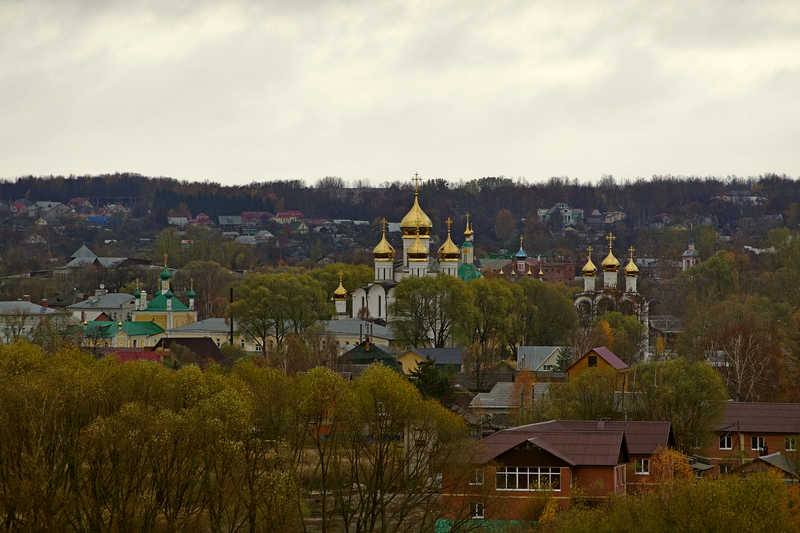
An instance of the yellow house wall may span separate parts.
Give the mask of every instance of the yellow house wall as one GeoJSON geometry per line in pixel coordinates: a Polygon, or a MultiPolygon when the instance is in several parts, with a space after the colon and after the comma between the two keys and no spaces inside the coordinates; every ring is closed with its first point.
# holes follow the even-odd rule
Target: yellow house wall
{"type": "Polygon", "coordinates": [[[418,369],[418,364],[426,360],[414,352],[410,351],[402,355],[397,358],[398,363],[400,363],[404,374],[409,375],[414,371],[418,369]]]}
{"type": "Polygon", "coordinates": [[[626,381],[624,375],[607,362],[594,351],[590,352],[573,364],[566,372],[570,380],[575,379],[590,368],[588,365],[588,360],[589,356],[597,356],[597,369],[604,373],[609,373],[615,375],[616,386],[616,390],[622,390],[626,389],[626,381]]]}
{"type": "Polygon", "coordinates": [[[140,322],[153,322],[158,325],[163,329],[167,329],[167,315],[158,313],[149,314],[145,314],[137,313],[135,317],[135,321],[140,322]]]}

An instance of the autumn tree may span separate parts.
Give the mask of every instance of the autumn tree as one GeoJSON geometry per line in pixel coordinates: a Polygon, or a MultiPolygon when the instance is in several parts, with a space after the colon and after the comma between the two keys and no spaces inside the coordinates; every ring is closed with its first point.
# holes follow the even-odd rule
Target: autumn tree
{"type": "Polygon", "coordinates": [[[230,310],[239,330],[259,342],[266,349],[269,339],[274,338],[277,344],[282,344],[289,332],[299,336],[304,330],[320,320],[329,319],[331,312],[329,302],[317,281],[305,274],[280,273],[282,274],[254,274],[249,276],[235,289],[237,297],[230,310]]]}
{"type": "Polygon", "coordinates": [[[627,416],[635,420],[661,420],[670,422],[676,439],[677,448],[684,453],[691,453],[694,447],[705,447],[714,437],[713,430],[722,419],[725,401],[727,397],[725,384],[718,373],[706,363],[702,362],[691,364],[680,358],[675,360],[637,365],[635,374],[629,373],[628,389],[632,394],[626,395],[626,403],[624,409],[627,416]]]}
{"type": "Polygon", "coordinates": [[[395,301],[389,306],[389,313],[392,318],[390,325],[397,336],[415,347],[423,347],[429,342],[436,347],[443,347],[453,338],[454,328],[458,327],[463,316],[470,312],[467,286],[460,279],[441,274],[436,277],[415,277],[404,280],[394,290],[395,301]]]}
{"type": "Polygon", "coordinates": [[[501,209],[497,214],[495,218],[494,227],[495,234],[499,241],[505,242],[509,240],[513,234],[515,226],[515,221],[513,216],[509,210],[505,209],[501,209]]]}

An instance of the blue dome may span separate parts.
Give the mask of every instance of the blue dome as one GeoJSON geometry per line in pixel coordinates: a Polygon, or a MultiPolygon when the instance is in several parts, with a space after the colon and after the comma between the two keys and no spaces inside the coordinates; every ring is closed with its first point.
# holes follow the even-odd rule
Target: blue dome
{"type": "Polygon", "coordinates": [[[527,255],[521,247],[520,250],[516,253],[515,257],[519,260],[523,260],[527,258],[527,255]]]}

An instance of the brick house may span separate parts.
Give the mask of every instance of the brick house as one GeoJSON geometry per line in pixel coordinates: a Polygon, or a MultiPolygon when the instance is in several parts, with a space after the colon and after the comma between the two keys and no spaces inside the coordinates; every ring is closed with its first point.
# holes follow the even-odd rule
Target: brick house
{"type": "Polygon", "coordinates": [[[800,432],[800,403],[729,402],[725,404],[725,413],[723,421],[714,431],[717,437],[702,455],[710,459],[712,465],[716,467],[712,472],[726,473],[757,458],[779,452],[786,454],[796,454],[800,432]]]}
{"type": "Polygon", "coordinates": [[[620,422],[572,421],[558,420],[522,426],[498,432],[477,443],[475,449],[476,468],[468,480],[443,474],[443,519],[445,523],[457,521],[464,518],[464,512],[468,510],[468,518],[491,521],[526,520],[526,508],[537,493],[550,490],[551,496],[563,508],[567,507],[574,490],[580,488],[583,496],[598,500],[640,491],[646,487],[652,458],[658,451],[674,446],[674,437],[669,422],[630,421],[620,422]]]}

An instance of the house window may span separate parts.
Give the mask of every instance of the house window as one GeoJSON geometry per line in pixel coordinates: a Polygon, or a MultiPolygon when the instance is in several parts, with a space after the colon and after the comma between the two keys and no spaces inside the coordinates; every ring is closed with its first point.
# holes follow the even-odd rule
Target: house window
{"type": "Polygon", "coordinates": [[[502,467],[497,469],[496,474],[496,490],[553,490],[560,491],[561,473],[560,468],[536,467],[502,467]]]}
{"type": "Polygon", "coordinates": [[[732,436],[728,435],[729,436],[721,436],[719,439],[719,449],[722,450],[731,450],[732,448],[732,436]]]}
{"type": "Polygon", "coordinates": [[[588,367],[597,367],[597,356],[589,356],[588,359],[588,367]]]}
{"type": "Polygon", "coordinates": [[[484,519],[484,503],[470,503],[470,518],[475,519],[484,519]]]}
{"type": "Polygon", "coordinates": [[[764,437],[751,437],[751,450],[761,450],[765,449],[765,444],[764,437]]]}
{"type": "Polygon", "coordinates": [[[470,476],[469,483],[471,485],[484,485],[484,469],[475,469],[470,476]]]}
{"type": "Polygon", "coordinates": [[[785,451],[797,451],[796,437],[786,437],[785,440],[785,451]]]}
{"type": "Polygon", "coordinates": [[[638,475],[649,475],[649,459],[635,459],[635,473],[638,475]]]}
{"type": "Polygon", "coordinates": [[[258,352],[262,351],[262,347],[260,343],[256,343],[255,348],[256,351],[258,352]]]}
{"type": "Polygon", "coordinates": [[[544,365],[543,367],[543,371],[548,372],[550,372],[554,370],[554,365],[544,365]]]}
{"type": "Polygon", "coordinates": [[[220,344],[220,339],[218,338],[214,341],[216,341],[216,345],[219,347],[221,343],[220,344]]]}
{"type": "Polygon", "coordinates": [[[134,339],[132,342],[132,347],[137,347],[137,340],[134,339]]]}
{"type": "Polygon", "coordinates": [[[240,342],[240,345],[243,350],[245,347],[245,342],[243,338],[242,338],[240,342]]]}
{"type": "Polygon", "coordinates": [[[732,466],[728,464],[720,464],[719,467],[719,472],[720,474],[724,474],[729,472],[732,470],[732,466]]]}

